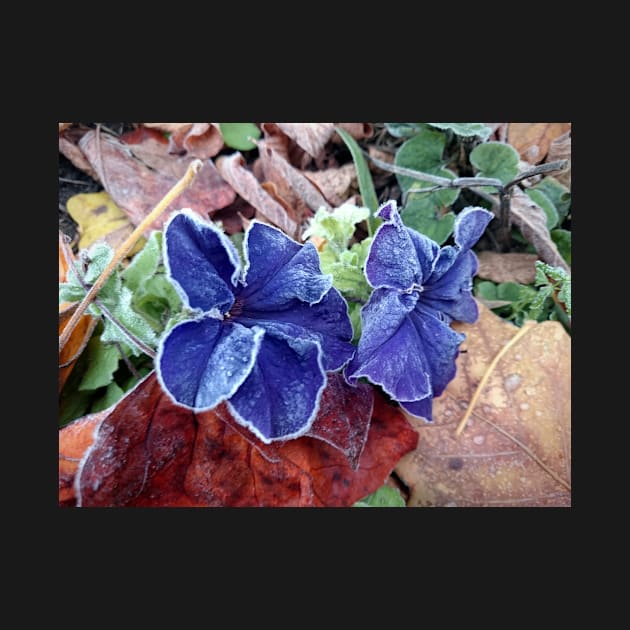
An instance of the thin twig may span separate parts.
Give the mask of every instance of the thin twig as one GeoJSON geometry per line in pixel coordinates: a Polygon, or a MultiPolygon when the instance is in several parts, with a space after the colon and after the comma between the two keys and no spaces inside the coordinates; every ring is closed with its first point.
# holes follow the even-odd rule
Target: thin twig
{"type": "Polygon", "coordinates": [[[93,182],[86,182],[78,180],[67,178],[62,177],[58,177],[58,180],[67,183],[76,184],[85,186],[89,186],[93,185],[93,182]]]}
{"type": "Polygon", "coordinates": [[[529,170],[519,174],[518,176],[503,187],[506,190],[523,180],[541,174],[556,171],[566,170],[570,160],[564,159],[556,161],[538,165],[529,170]]]}
{"type": "Polygon", "coordinates": [[[116,341],[114,344],[117,348],[127,367],[131,373],[138,381],[142,378],[129,358],[123,350],[120,343],[116,341]]]}
{"type": "Polygon", "coordinates": [[[203,165],[202,160],[196,159],[190,163],[185,174],[169,191],[164,197],[134,230],[115,252],[113,258],[85,296],[66,326],[59,339],[59,352],[63,349],[78,322],[116,267],[126,256],[146,229],[153,223],[190,184],[203,165]]]}
{"type": "Polygon", "coordinates": [[[533,451],[522,442],[499,426],[479,414],[475,414],[475,416],[492,426],[496,430],[515,443],[546,472],[555,480],[569,491],[571,491],[571,485],[558,475],[535,455],[533,451]]]}
{"type": "Polygon", "coordinates": [[[464,415],[458,425],[455,432],[456,436],[459,436],[463,430],[475,406],[480,395],[496,366],[500,360],[512,346],[528,332],[537,323],[531,320],[527,320],[517,334],[512,337],[501,349],[494,358],[486,370],[477,387],[473,395],[464,415]]]}

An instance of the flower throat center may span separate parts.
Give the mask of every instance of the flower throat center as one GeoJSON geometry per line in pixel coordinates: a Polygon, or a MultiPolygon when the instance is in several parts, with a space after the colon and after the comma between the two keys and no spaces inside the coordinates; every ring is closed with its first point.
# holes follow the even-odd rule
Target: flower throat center
{"type": "Polygon", "coordinates": [[[238,316],[242,313],[244,304],[242,300],[238,298],[236,298],[230,310],[225,314],[225,319],[238,316]]]}

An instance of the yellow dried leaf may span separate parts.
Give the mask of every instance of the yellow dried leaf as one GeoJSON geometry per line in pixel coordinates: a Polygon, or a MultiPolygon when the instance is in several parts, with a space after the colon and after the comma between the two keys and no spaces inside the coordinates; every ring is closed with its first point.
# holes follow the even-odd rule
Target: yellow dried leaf
{"type": "Polygon", "coordinates": [[[459,355],[457,375],[442,395],[434,400],[432,425],[408,416],[420,436],[417,449],[403,457],[395,471],[410,489],[409,506],[571,506],[571,460],[571,340],[559,322],[548,321],[531,325],[500,358],[490,373],[461,435],[456,436],[456,430],[491,363],[508,343],[522,330],[503,320],[480,304],[480,319],[474,324],[454,324],[454,328],[467,335],[462,348],[467,351],[459,355]]]}
{"type": "MultiPolygon", "coordinates": [[[[132,232],[134,228],[127,216],[116,204],[106,192],[88,193],[74,195],[67,202],[67,209],[69,214],[78,224],[78,230],[80,235],[79,248],[84,250],[97,240],[104,240],[114,249],[124,241],[132,232]]],[[[142,248],[146,241],[142,236],[130,253],[130,257],[142,248]]]]}

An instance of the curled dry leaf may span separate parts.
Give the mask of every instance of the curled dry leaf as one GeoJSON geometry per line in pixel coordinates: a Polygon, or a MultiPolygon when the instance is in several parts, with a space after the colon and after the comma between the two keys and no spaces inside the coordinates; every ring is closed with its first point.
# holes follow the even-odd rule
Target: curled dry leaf
{"type": "Polygon", "coordinates": [[[236,152],[229,156],[220,156],[216,161],[217,168],[222,177],[226,180],[237,193],[256,208],[257,212],[270,222],[278,227],[291,237],[295,239],[298,225],[287,213],[284,207],[277,201],[263,188],[261,184],[245,166],[245,161],[240,152],[236,152]]]}
{"type": "Polygon", "coordinates": [[[533,283],[535,279],[535,263],[538,258],[537,254],[517,253],[497,253],[486,250],[478,253],[479,268],[478,266],[477,276],[497,283],[512,282],[527,284],[533,283]]]}
{"type": "MultiPolygon", "coordinates": [[[[81,140],[79,146],[97,173],[99,178],[105,189],[122,210],[126,213],[133,225],[138,225],[174,185],[178,179],[169,174],[153,170],[129,154],[129,149],[125,144],[105,134],[101,134],[100,139],[95,131],[88,131],[81,140]]],[[[169,207],[144,233],[147,237],[153,229],[160,229],[169,216],[169,212],[185,207],[190,208],[204,218],[234,201],[236,193],[222,178],[211,161],[207,159],[195,177],[191,185],[179,195],[169,207]]]]}
{"type": "Polygon", "coordinates": [[[543,161],[549,150],[550,145],[553,140],[567,131],[571,129],[571,123],[509,123],[507,141],[516,149],[523,159],[532,164],[537,164],[543,161]]]}
{"type": "Polygon", "coordinates": [[[257,145],[259,150],[260,162],[265,179],[272,182],[278,187],[280,195],[297,211],[299,224],[305,218],[310,216],[322,206],[330,211],[330,205],[317,186],[300,171],[293,167],[287,160],[277,153],[264,141],[258,141],[257,145]]]}
{"type": "Polygon", "coordinates": [[[571,132],[570,130],[555,139],[550,145],[548,154],[545,161],[548,162],[565,159],[569,159],[569,165],[567,169],[558,173],[554,173],[555,178],[570,189],[571,187],[571,132]]]}
{"type": "Polygon", "coordinates": [[[527,241],[533,245],[542,261],[553,266],[560,267],[570,273],[570,269],[560,254],[556,245],[551,238],[547,224],[546,215],[542,208],[535,203],[516,185],[511,196],[510,211],[511,221],[521,232],[527,241]]]}
{"type": "Polygon", "coordinates": [[[188,156],[192,158],[207,159],[218,154],[223,147],[224,143],[222,135],[218,125],[209,123],[193,123],[189,129],[174,132],[169,139],[169,151],[176,154],[182,151],[186,152],[188,156]]]}
{"type": "Polygon", "coordinates": [[[329,141],[334,132],[334,123],[276,123],[279,128],[311,157],[315,159],[319,157],[328,141],[329,141]]]}
{"type": "Polygon", "coordinates": [[[94,179],[98,181],[99,178],[87,159],[77,144],[86,131],[74,128],[70,128],[59,134],[58,142],[59,144],[59,152],[67,158],[75,167],[84,172],[94,179]]]}
{"type": "MultiPolygon", "coordinates": [[[[374,131],[374,126],[370,123],[338,123],[335,125],[347,131],[355,140],[359,140],[371,137],[374,131]]],[[[343,139],[336,133],[333,137],[334,141],[338,143],[343,143],[343,139]]]]}
{"type": "Polygon", "coordinates": [[[261,129],[263,133],[263,137],[268,147],[272,149],[286,160],[289,161],[289,151],[292,140],[280,129],[276,123],[261,123],[261,129]]]}
{"type": "MultiPolygon", "coordinates": [[[[87,314],[82,316],[63,349],[59,353],[58,394],[62,390],[78,358],[89,340],[98,320],[87,314]]],[[[59,264],[59,282],[66,282],[68,266],[75,259],[69,247],[63,234],[59,232],[58,252],[59,264]]],[[[59,306],[59,315],[58,334],[61,335],[68,321],[77,307],[77,303],[61,302],[59,306]]]]}
{"type": "Polygon", "coordinates": [[[80,461],[72,469],[64,459],[64,474],[60,476],[60,496],[66,505],[95,506],[230,506],[234,507],[349,506],[382,485],[399,459],[417,445],[417,435],[397,408],[377,395],[372,408],[373,388],[366,385],[354,390],[337,378],[311,431],[317,436],[264,445],[232,419],[224,403],[210,411],[198,414],[173,404],[159,385],[155,373],[151,373],[114,406],[95,419],[86,416],[60,430],[60,452],[80,461]],[[338,388],[345,388],[341,399],[338,388]],[[351,464],[358,459],[358,468],[351,464]]]}
{"type": "Polygon", "coordinates": [[[59,122],[58,125],[58,133],[60,133],[71,126],[74,123],[70,122],[59,122]]]}
{"type": "Polygon", "coordinates": [[[353,161],[341,167],[314,171],[302,171],[303,175],[313,182],[323,194],[333,207],[341,206],[347,199],[349,190],[353,187],[357,187],[357,173],[353,161]]]}
{"type": "Polygon", "coordinates": [[[133,155],[150,168],[163,174],[179,179],[183,176],[193,158],[188,156],[180,156],[169,153],[169,141],[161,132],[156,129],[139,126],[135,130],[124,133],[119,138],[129,149],[133,155]]]}
{"type": "Polygon", "coordinates": [[[432,425],[410,418],[419,433],[418,447],[402,459],[395,470],[410,489],[409,506],[571,506],[571,500],[571,340],[560,323],[550,321],[534,324],[505,352],[491,372],[462,433],[456,437],[456,430],[481,380],[496,357],[521,329],[499,318],[480,304],[480,319],[474,324],[455,324],[454,328],[467,335],[464,345],[467,352],[459,355],[457,375],[442,395],[434,400],[432,425]]]}

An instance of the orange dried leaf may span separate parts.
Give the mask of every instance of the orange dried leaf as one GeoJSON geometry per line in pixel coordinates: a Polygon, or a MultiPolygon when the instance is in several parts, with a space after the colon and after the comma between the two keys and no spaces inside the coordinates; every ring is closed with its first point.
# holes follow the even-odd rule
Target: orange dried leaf
{"type": "Polygon", "coordinates": [[[474,324],[454,324],[454,328],[466,334],[465,352],[459,355],[457,375],[442,395],[434,400],[433,411],[435,424],[429,425],[420,420],[409,418],[419,433],[418,448],[403,458],[396,468],[397,473],[410,489],[409,506],[571,506],[571,458],[571,340],[559,322],[548,321],[532,325],[505,353],[490,373],[461,435],[457,436],[455,431],[488,368],[499,352],[522,330],[496,316],[480,304],[480,319],[474,324]]]}
{"type": "Polygon", "coordinates": [[[517,151],[523,159],[532,164],[537,164],[543,161],[549,150],[550,145],[553,140],[567,131],[571,129],[571,123],[509,123],[507,140],[517,151]]]}
{"type": "Polygon", "coordinates": [[[567,132],[556,138],[550,145],[548,154],[545,162],[552,162],[558,160],[569,159],[569,164],[567,169],[561,172],[553,173],[553,176],[559,181],[570,189],[571,187],[571,131],[567,131],[567,132]]]}
{"type": "MultiPolygon", "coordinates": [[[[77,360],[90,338],[97,322],[91,315],[86,314],[81,318],[64,347],[59,354],[58,393],[62,390],[77,360]]],[[[59,231],[58,244],[59,272],[59,282],[66,282],[68,266],[74,258],[63,234],[59,231]]],[[[59,318],[58,331],[60,336],[67,324],[78,303],[61,302],[59,306],[59,318]]]]}

